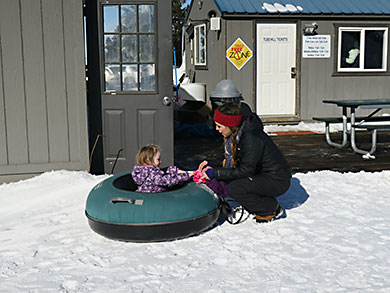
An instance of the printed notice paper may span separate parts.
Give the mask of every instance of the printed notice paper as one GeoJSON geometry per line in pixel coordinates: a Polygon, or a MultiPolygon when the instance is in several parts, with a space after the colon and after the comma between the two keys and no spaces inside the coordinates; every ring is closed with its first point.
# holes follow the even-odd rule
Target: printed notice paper
{"type": "Polygon", "coordinates": [[[331,42],[330,35],[316,35],[314,36],[303,36],[302,58],[330,58],[330,46],[331,42]]]}

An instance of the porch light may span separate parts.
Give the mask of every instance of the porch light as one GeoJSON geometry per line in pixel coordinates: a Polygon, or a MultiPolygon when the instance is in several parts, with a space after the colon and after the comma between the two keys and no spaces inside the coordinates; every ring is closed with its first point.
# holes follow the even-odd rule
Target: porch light
{"type": "Polygon", "coordinates": [[[305,36],[306,35],[315,35],[317,34],[318,24],[314,22],[311,24],[305,24],[305,26],[303,30],[305,36]]]}

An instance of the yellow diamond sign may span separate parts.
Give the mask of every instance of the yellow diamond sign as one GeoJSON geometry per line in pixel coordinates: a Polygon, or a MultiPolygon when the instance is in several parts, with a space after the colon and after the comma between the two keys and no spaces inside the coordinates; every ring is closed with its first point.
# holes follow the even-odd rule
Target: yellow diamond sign
{"type": "Polygon", "coordinates": [[[237,39],[229,48],[226,52],[226,58],[239,70],[252,58],[253,54],[252,50],[239,38],[237,38],[237,39]]]}

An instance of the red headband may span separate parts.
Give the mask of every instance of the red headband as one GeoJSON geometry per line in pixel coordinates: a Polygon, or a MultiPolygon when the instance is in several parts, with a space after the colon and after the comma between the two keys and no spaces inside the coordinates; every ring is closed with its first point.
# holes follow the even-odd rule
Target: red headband
{"type": "Polygon", "coordinates": [[[242,120],[242,114],[236,115],[227,115],[220,112],[217,108],[214,113],[214,117],[213,118],[215,122],[225,126],[231,127],[235,127],[240,125],[242,120]]]}

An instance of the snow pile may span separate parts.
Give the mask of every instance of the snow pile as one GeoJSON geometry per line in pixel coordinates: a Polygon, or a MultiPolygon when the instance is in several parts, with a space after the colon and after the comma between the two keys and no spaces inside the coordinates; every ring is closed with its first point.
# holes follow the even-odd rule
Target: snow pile
{"type": "MultiPolygon", "coordinates": [[[[287,125],[272,124],[268,124],[264,125],[264,130],[268,133],[276,132],[291,131],[297,131],[295,132],[304,131],[308,131],[316,133],[325,133],[325,122],[306,122],[302,121],[297,124],[287,125]]],[[[343,132],[343,123],[330,123],[330,132],[343,132]]],[[[359,122],[365,125],[376,124],[389,124],[389,122],[383,121],[376,121],[372,122],[359,122]]],[[[351,127],[350,123],[347,124],[347,128],[350,132],[351,127]]],[[[384,113],[380,116],[389,116],[389,113],[384,113]]],[[[365,131],[367,130],[359,129],[356,131],[365,131]]]]}
{"type": "Polygon", "coordinates": [[[326,171],[294,175],[289,192],[278,199],[285,210],[284,218],[267,224],[256,224],[250,219],[241,224],[233,226],[226,222],[200,235],[170,242],[137,244],[109,240],[95,233],[89,228],[84,212],[86,198],[92,187],[109,175],[93,176],[85,172],[57,171],[45,173],[29,180],[0,185],[0,292],[183,292],[363,292],[387,292],[390,287],[390,171],[375,173],[341,173],[326,171]]]}
{"type": "MultiPolygon", "coordinates": [[[[321,123],[319,123],[300,122],[299,124],[287,125],[280,125],[276,124],[264,125],[264,128],[265,132],[269,133],[273,132],[294,131],[298,132],[301,131],[309,131],[317,133],[325,133],[325,123],[319,122],[321,123]]],[[[341,131],[343,130],[342,123],[336,123],[331,125],[331,130],[332,132],[341,131]]]]}

